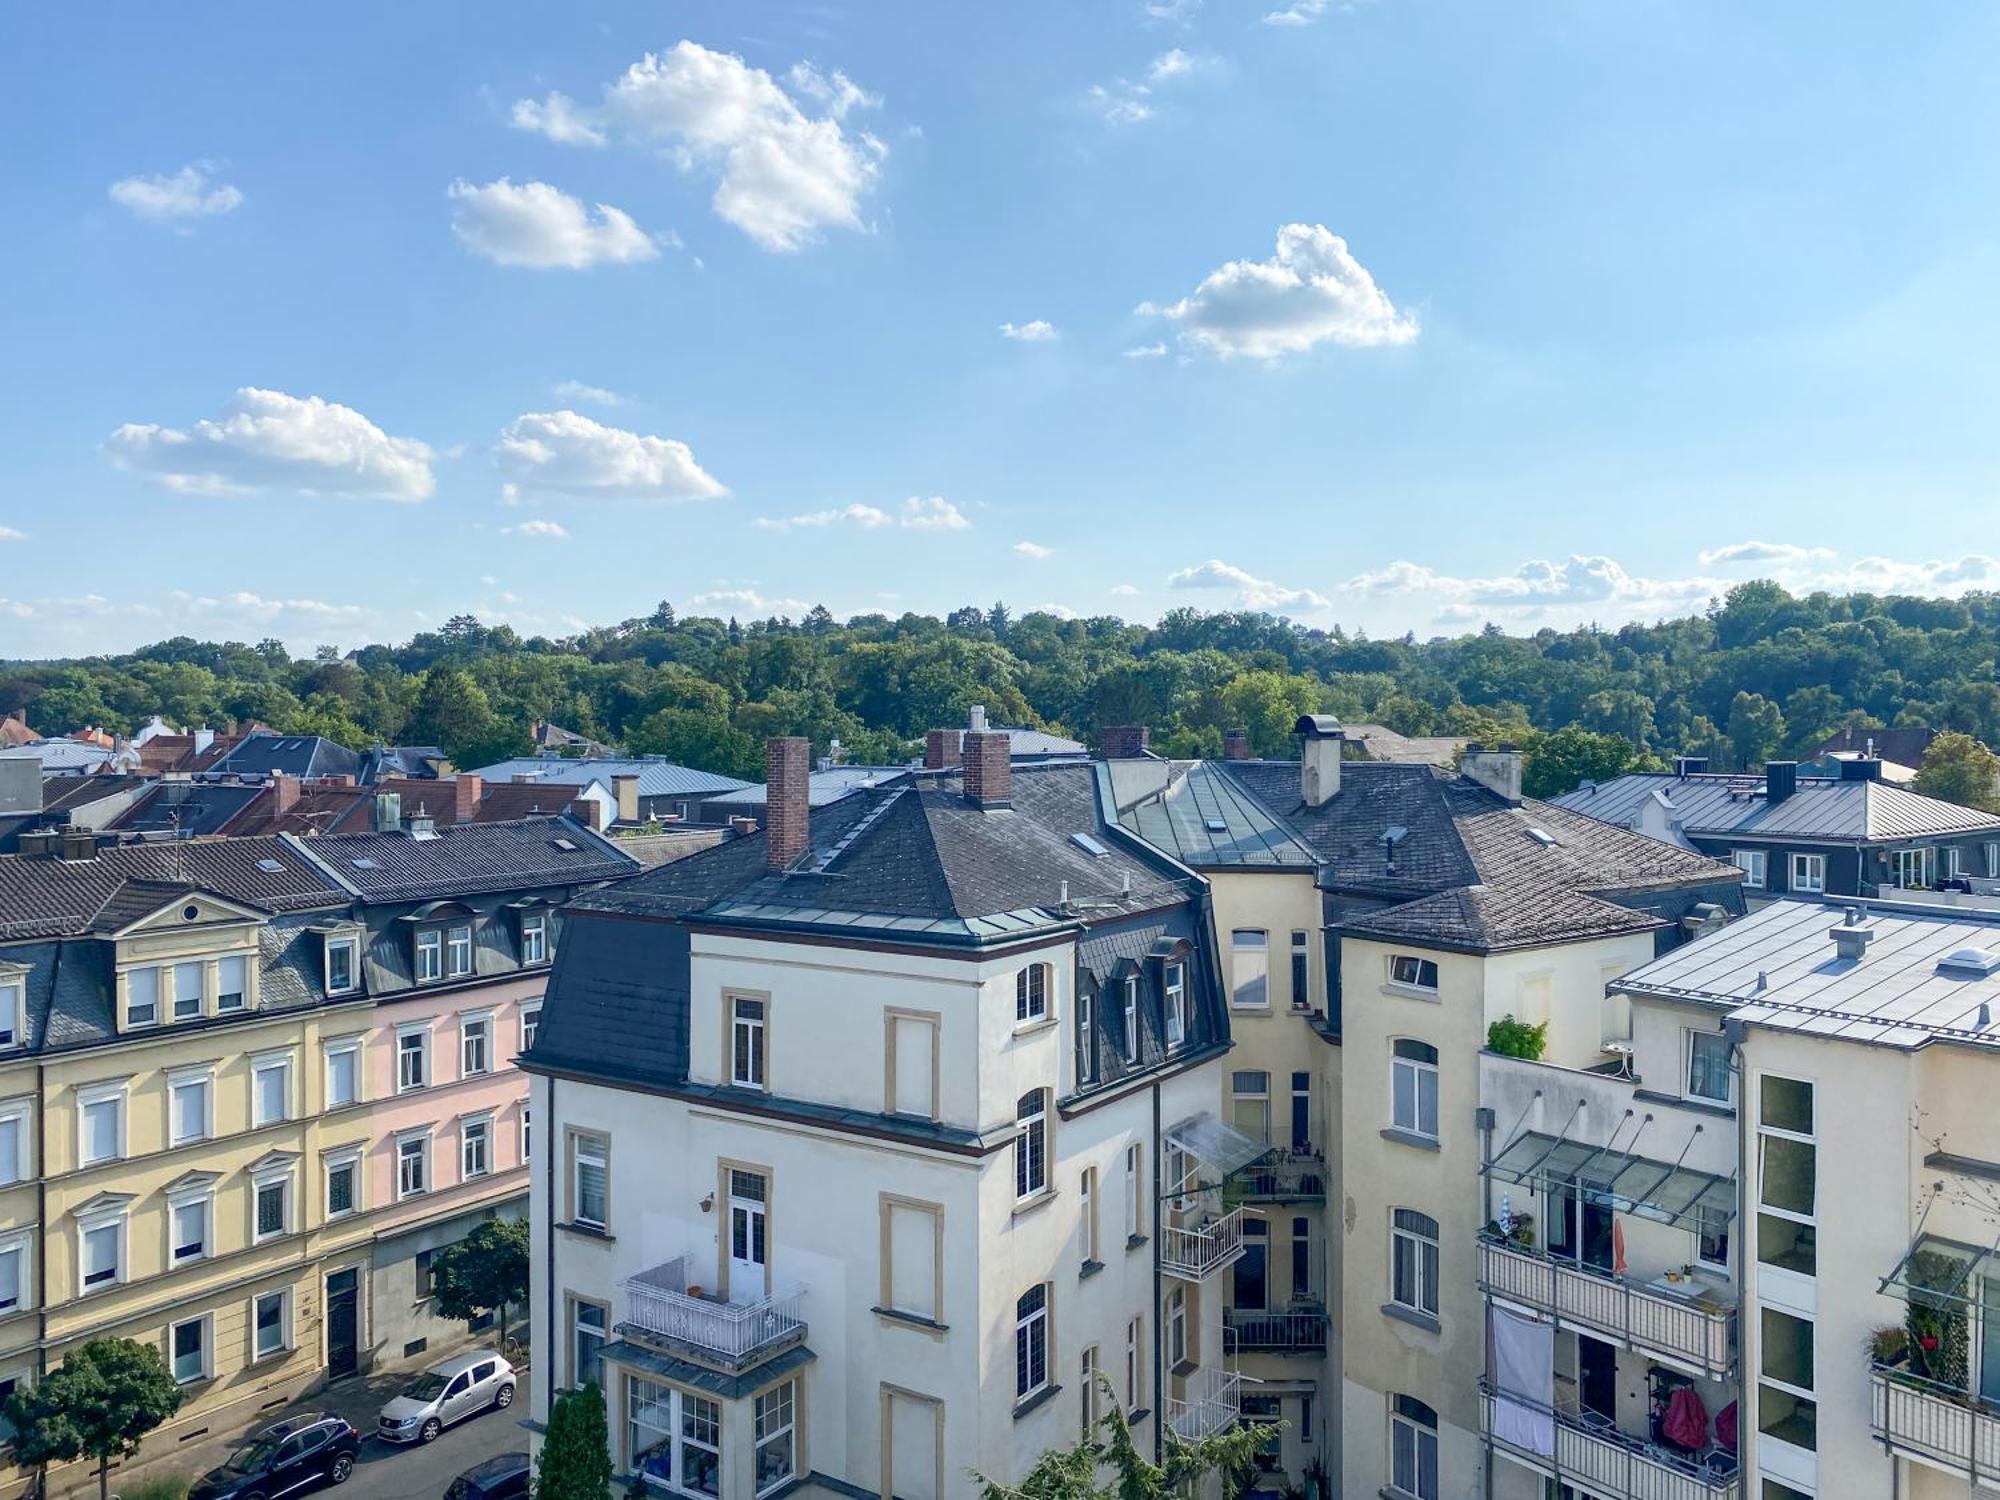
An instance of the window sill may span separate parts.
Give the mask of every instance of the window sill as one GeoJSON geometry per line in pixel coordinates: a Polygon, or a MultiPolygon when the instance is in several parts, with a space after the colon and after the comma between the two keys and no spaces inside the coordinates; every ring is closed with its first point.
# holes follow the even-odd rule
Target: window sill
{"type": "Polygon", "coordinates": [[[615,1243],[616,1237],[602,1227],[575,1221],[560,1222],[556,1227],[565,1232],[582,1238],[607,1243],[615,1243]]]}
{"type": "Polygon", "coordinates": [[[1269,1015],[1273,1013],[1273,1008],[1268,1002],[1260,1004],[1247,1004],[1237,1003],[1232,1001],[1229,1008],[1231,1014],[1269,1015]]]}
{"type": "Polygon", "coordinates": [[[1079,1268],[1078,1275],[1078,1280],[1085,1280],[1099,1273],[1104,1270],[1104,1263],[1094,1259],[1083,1261],[1079,1268]]]}
{"type": "Polygon", "coordinates": [[[1128,1237],[1125,1247],[1128,1253],[1139,1250],[1149,1243],[1148,1237],[1142,1234],[1135,1234],[1128,1237]]]}
{"type": "Polygon", "coordinates": [[[1059,1385],[1050,1384],[1020,1400],[1013,1406],[1012,1415],[1014,1420],[1020,1421],[1055,1398],[1063,1388],[1059,1385]]]}
{"type": "Polygon", "coordinates": [[[1191,1359],[1184,1359],[1170,1366],[1168,1372],[1172,1378],[1184,1378],[1196,1372],[1199,1368],[1198,1361],[1191,1359]]]}
{"type": "Polygon", "coordinates": [[[1011,1215],[1014,1219],[1019,1219],[1033,1213],[1054,1201],[1057,1196],[1057,1190],[1052,1187],[1046,1187],[1025,1198],[1017,1199],[1011,1215]]]}
{"type": "Polygon", "coordinates": [[[1393,981],[1381,985],[1382,993],[1389,996],[1412,998],[1437,1003],[1441,1000],[1440,991],[1393,981]]]}
{"type": "Polygon", "coordinates": [[[1441,1322],[1438,1317],[1394,1303],[1381,1304],[1380,1312],[1386,1317],[1397,1320],[1431,1333],[1441,1333],[1441,1322]]]}
{"type": "Polygon", "coordinates": [[[1385,1127],[1379,1132],[1383,1139],[1416,1149],[1434,1153],[1440,1152],[1440,1139],[1396,1127],[1385,1127]]]}
{"type": "Polygon", "coordinates": [[[1149,1408],[1139,1407],[1127,1413],[1126,1418],[1128,1425],[1135,1427],[1144,1422],[1150,1417],[1151,1412],[1149,1408]]]}
{"type": "Polygon", "coordinates": [[[949,1331],[949,1325],[915,1314],[891,1308],[878,1306],[870,1309],[876,1316],[889,1323],[940,1336],[949,1331]]]}
{"type": "Polygon", "coordinates": [[[1054,1029],[1057,1024],[1057,1018],[1052,1014],[1019,1022],[1013,1028],[1012,1035],[1016,1038],[1036,1035],[1054,1029]]]}

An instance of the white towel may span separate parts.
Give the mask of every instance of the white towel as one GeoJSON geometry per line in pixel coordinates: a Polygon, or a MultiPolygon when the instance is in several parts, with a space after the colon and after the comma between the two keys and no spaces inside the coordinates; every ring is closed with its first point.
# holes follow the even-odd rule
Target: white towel
{"type": "Polygon", "coordinates": [[[1554,1374],[1553,1327],[1495,1307],[1489,1310],[1489,1376],[1496,1395],[1494,1407],[1494,1437],[1540,1456],[1553,1456],[1555,1447],[1553,1408],[1554,1374]]]}

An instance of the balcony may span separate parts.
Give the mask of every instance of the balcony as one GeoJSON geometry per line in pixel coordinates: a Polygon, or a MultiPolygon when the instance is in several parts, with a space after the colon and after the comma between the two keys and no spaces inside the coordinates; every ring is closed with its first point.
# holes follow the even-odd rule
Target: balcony
{"type": "Polygon", "coordinates": [[[1510,1403],[1547,1424],[1539,1433],[1531,1433],[1509,1417],[1495,1425],[1496,1395],[1482,1384],[1482,1431],[1502,1454],[1604,1500],[1737,1500],[1740,1482],[1734,1457],[1715,1452],[1696,1462],[1620,1431],[1602,1419],[1588,1415],[1534,1407],[1517,1401],[1510,1403]]]}
{"type": "Polygon", "coordinates": [[[690,1280],[694,1257],[686,1254],[624,1281],[628,1318],[618,1326],[622,1334],[672,1346],[676,1351],[730,1371],[740,1371],[804,1340],[803,1288],[781,1288],[755,1301],[736,1303],[711,1295],[690,1280]]]}
{"type": "Polygon", "coordinates": [[[1221,1216],[1204,1216],[1199,1223],[1184,1226],[1169,1225],[1162,1230],[1161,1267],[1168,1274],[1185,1280],[1202,1281],[1233,1264],[1242,1257],[1242,1210],[1233,1209],[1221,1216]]]}
{"type": "Polygon", "coordinates": [[[2000,1411],[1962,1393],[1923,1380],[1904,1369],[1876,1365],[1872,1379],[1873,1431],[1891,1450],[1963,1473],[1975,1484],[2000,1485],[2000,1411]]]}
{"type": "Polygon", "coordinates": [[[1482,1291],[1551,1317],[1560,1325],[1581,1329],[1606,1340],[1622,1343],[1640,1353],[1717,1379],[1727,1378],[1735,1366],[1735,1307],[1713,1305],[1567,1261],[1556,1260],[1490,1235],[1480,1236],[1482,1291]]]}
{"type": "Polygon", "coordinates": [[[1316,1357],[1327,1353],[1328,1316],[1322,1304],[1301,1302],[1287,1309],[1263,1310],[1232,1308],[1225,1310],[1225,1324],[1235,1348],[1243,1352],[1316,1357]]]}
{"type": "Polygon", "coordinates": [[[1166,1403],[1166,1420],[1172,1431],[1184,1440],[1193,1442],[1227,1429],[1240,1419],[1242,1377],[1238,1372],[1203,1366],[1190,1372],[1184,1379],[1181,1398],[1169,1397],[1166,1403]]]}
{"type": "Polygon", "coordinates": [[[1245,1200],[1281,1204],[1324,1203],[1327,1194],[1328,1168],[1318,1152],[1283,1150],[1271,1154],[1243,1170],[1233,1181],[1245,1200]]]}

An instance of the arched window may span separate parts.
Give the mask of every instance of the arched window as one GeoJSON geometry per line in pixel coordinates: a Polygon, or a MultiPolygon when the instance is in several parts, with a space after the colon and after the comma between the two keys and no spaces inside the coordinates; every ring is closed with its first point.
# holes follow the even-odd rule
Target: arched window
{"type": "Polygon", "coordinates": [[[1016,1350],[1017,1401],[1038,1393],[1049,1383],[1049,1364],[1048,1286],[1039,1283],[1017,1298],[1016,1350]]]}
{"type": "Polygon", "coordinates": [[[1439,1312],[1439,1229],[1435,1219],[1414,1210],[1396,1207],[1392,1217],[1392,1304],[1435,1320],[1439,1312]]]}
{"type": "Polygon", "coordinates": [[[1044,1191],[1047,1179],[1047,1107],[1045,1090],[1036,1089],[1022,1095],[1017,1104],[1017,1133],[1015,1141],[1015,1167],[1017,1199],[1025,1199],[1044,1191]]]}
{"type": "Polygon", "coordinates": [[[1391,1488],[1395,1494],[1417,1500],[1438,1500],[1440,1493],[1438,1451],[1438,1420],[1436,1412],[1423,1402],[1397,1393],[1391,1399],[1391,1488]]]}

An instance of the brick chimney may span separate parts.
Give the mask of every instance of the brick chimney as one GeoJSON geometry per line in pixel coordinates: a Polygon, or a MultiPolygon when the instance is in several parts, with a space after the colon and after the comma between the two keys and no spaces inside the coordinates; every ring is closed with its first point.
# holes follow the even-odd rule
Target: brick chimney
{"type": "Polygon", "coordinates": [[[958,766],[962,760],[962,744],[964,731],[957,729],[932,729],[927,732],[924,763],[926,770],[942,770],[958,766]]]}
{"type": "Polygon", "coordinates": [[[809,741],[803,737],[774,737],[767,741],[767,788],[766,807],[767,867],[776,870],[788,869],[806,852],[809,842],[809,741]]]}
{"type": "Polygon", "coordinates": [[[1137,758],[1145,754],[1149,746],[1149,729],[1142,725],[1103,726],[1099,731],[1099,750],[1101,757],[1107,760],[1137,758]]]}
{"type": "Polygon", "coordinates": [[[1011,807],[1011,758],[1010,737],[1005,732],[967,732],[963,742],[963,770],[964,794],[968,802],[987,810],[1011,807]]]}
{"type": "Polygon", "coordinates": [[[301,783],[298,777],[282,773],[274,773],[270,779],[273,818],[281,818],[291,812],[299,802],[301,794],[301,783]]]}
{"type": "Polygon", "coordinates": [[[460,823],[473,821],[483,798],[484,787],[483,778],[475,774],[460,773],[455,776],[453,783],[454,804],[453,811],[454,821],[460,823]]]}
{"type": "Polygon", "coordinates": [[[571,802],[566,810],[568,815],[584,826],[596,832],[603,832],[603,803],[595,799],[581,798],[571,802]]]}
{"type": "Polygon", "coordinates": [[[1235,761],[1247,760],[1251,758],[1251,747],[1249,731],[1245,728],[1235,728],[1225,731],[1223,738],[1223,754],[1225,759],[1235,761]]]}

